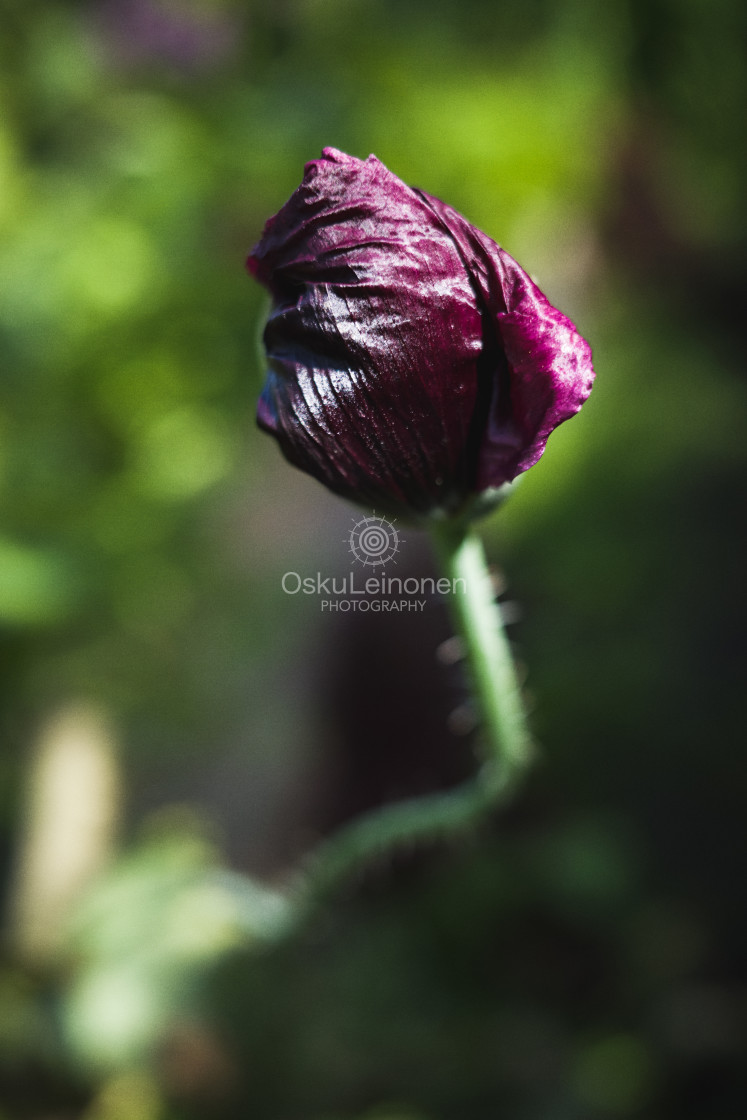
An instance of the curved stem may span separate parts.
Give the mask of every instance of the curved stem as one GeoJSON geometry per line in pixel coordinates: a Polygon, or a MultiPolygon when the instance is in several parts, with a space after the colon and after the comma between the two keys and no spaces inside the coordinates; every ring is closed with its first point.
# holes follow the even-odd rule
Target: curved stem
{"type": "Polygon", "coordinates": [[[286,936],[294,932],[339,885],[374,860],[385,858],[403,847],[446,837],[476,824],[511,794],[530,759],[530,742],[511,653],[503,628],[480,539],[470,530],[446,521],[434,527],[433,537],[444,574],[451,581],[452,593],[448,596],[456,630],[463,642],[473,689],[480,713],[486,758],[473,777],[449,791],[426,795],[382,806],[352,821],[319,845],[291,891],[282,930],[286,936]]]}

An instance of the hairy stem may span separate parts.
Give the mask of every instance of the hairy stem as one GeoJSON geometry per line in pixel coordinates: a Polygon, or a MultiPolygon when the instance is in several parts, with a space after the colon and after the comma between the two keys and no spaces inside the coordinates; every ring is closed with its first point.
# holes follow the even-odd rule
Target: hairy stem
{"type": "Polygon", "coordinates": [[[443,574],[453,581],[454,592],[448,596],[455,629],[462,642],[474,697],[480,714],[483,761],[474,776],[451,790],[386,804],[350,822],[318,846],[291,891],[284,929],[286,934],[299,927],[343,882],[361,872],[374,861],[386,859],[402,848],[445,838],[475,825],[512,794],[531,757],[530,742],[512,656],[495,599],[481,541],[472,530],[444,521],[432,531],[443,574]]]}
{"type": "Polygon", "coordinates": [[[503,626],[481,540],[474,531],[448,522],[438,523],[432,534],[443,572],[457,589],[448,597],[455,629],[463,643],[474,696],[479,712],[487,765],[495,771],[495,780],[501,788],[512,786],[530,761],[530,741],[522,699],[509,644],[503,626]]]}

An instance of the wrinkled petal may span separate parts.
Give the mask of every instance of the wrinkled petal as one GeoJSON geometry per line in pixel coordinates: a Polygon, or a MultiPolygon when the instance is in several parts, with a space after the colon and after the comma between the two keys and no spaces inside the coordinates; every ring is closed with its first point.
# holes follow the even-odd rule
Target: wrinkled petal
{"type": "Polygon", "coordinates": [[[561,423],[579,411],[591,391],[594,378],[591,349],[570,320],[555,308],[511,255],[470,224],[456,210],[423,192],[419,192],[444,222],[460,251],[463,263],[474,284],[475,294],[485,320],[484,348],[493,355],[491,399],[481,440],[476,485],[478,490],[500,486],[535,464],[543,453],[549,435],[561,423]]]}
{"type": "Polygon", "coordinates": [[[340,494],[388,510],[416,516],[438,509],[454,512],[478,491],[503,484],[536,462],[552,429],[578,409],[591,388],[590,350],[566,318],[556,311],[511,257],[444,203],[406,185],[372,156],[364,162],[327,148],[320,159],[307,164],[301,186],[267,226],[247,265],[272,294],[273,308],[263,335],[270,369],[257,414],[260,425],[275,436],[287,458],[340,494]]]}
{"type": "Polygon", "coordinates": [[[372,156],[364,163],[326,148],[323,159],[308,164],[302,185],[270,224],[250,260],[250,268],[270,289],[276,301],[263,337],[271,370],[259,410],[260,424],[277,436],[287,456],[338,492],[390,508],[395,505],[423,511],[450,499],[450,491],[462,491],[462,458],[478,389],[475,368],[480,351],[481,324],[472,289],[452,239],[419,197],[372,156]]]}

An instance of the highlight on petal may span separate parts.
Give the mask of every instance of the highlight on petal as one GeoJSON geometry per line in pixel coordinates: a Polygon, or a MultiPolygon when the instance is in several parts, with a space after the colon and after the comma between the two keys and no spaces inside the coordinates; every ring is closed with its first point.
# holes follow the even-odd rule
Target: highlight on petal
{"type": "Polygon", "coordinates": [[[371,155],[365,162],[327,147],[320,158],[307,164],[302,184],[268,224],[247,265],[271,293],[274,303],[263,335],[270,370],[257,412],[260,426],[275,436],[287,458],[343,496],[415,519],[437,511],[456,514],[480,493],[509,481],[539,460],[550,432],[580,408],[594,381],[590,349],[570,321],[553,307],[512,257],[445,203],[406,185],[371,155]]]}

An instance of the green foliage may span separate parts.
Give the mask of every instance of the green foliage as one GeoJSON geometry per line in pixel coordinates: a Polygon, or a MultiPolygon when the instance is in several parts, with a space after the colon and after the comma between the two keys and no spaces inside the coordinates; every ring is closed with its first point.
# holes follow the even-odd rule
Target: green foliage
{"type": "Polygon", "coordinates": [[[64,1005],[65,1035],[80,1061],[89,1068],[110,1071],[143,1063],[171,1024],[196,1008],[206,972],[223,953],[262,937],[283,915],[282,897],[246,879],[239,890],[233,889],[230,876],[218,873],[215,854],[196,830],[177,821],[162,823],[158,831],[132,850],[96,886],[77,909],[66,943],[77,962],[74,979],[67,991],[64,1005]]]}
{"type": "Polygon", "coordinates": [[[742,899],[743,709],[745,404],[741,338],[745,262],[744,5],[676,0],[505,0],[363,0],[66,2],[3,0],[0,50],[0,644],[3,751],[0,817],[11,921],[29,750],[49,714],[79,699],[103,706],[119,729],[125,808],[121,854],[76,907],[63,957],[31,964],[9,945],[0,980],[0,1115],[19,1120],[62,1114],[89,1120],[468,1120],[502,1114],[522,1119],[741,1116],[735,988],[747,923],[742,899]],[[449,200],[513,252],[592,341],[599,381],[583,413],[560,431],[487,531],[525,613],[517,635],[528,670],[542,764],[514,814],[492,834],[456,854],[424,853],[352,888],[299,942],[257,951],[283,916],[281,896],[243,873],[284,874],[318,833],[374,796],[380,770],[398,774],[380,789],[400,794],[398,759],[435,786],[472,764],[453,738],[437,746],[447,686],[431,655],[443,622],[392,632],[336,627],[279,589],[283,571],[338,570],[348,512],[290,468],[254,430],[262,294],[243,275],[243,259],[266,219],[298,184],[303,163],[327,144],[383,159],[399,176],[449,200]],[[192,826],[132,842],[154,809],[187,800],[223,830],[215,849],[192,826]],[[346,690],[329,706],[333,680],[346,690]]]}

